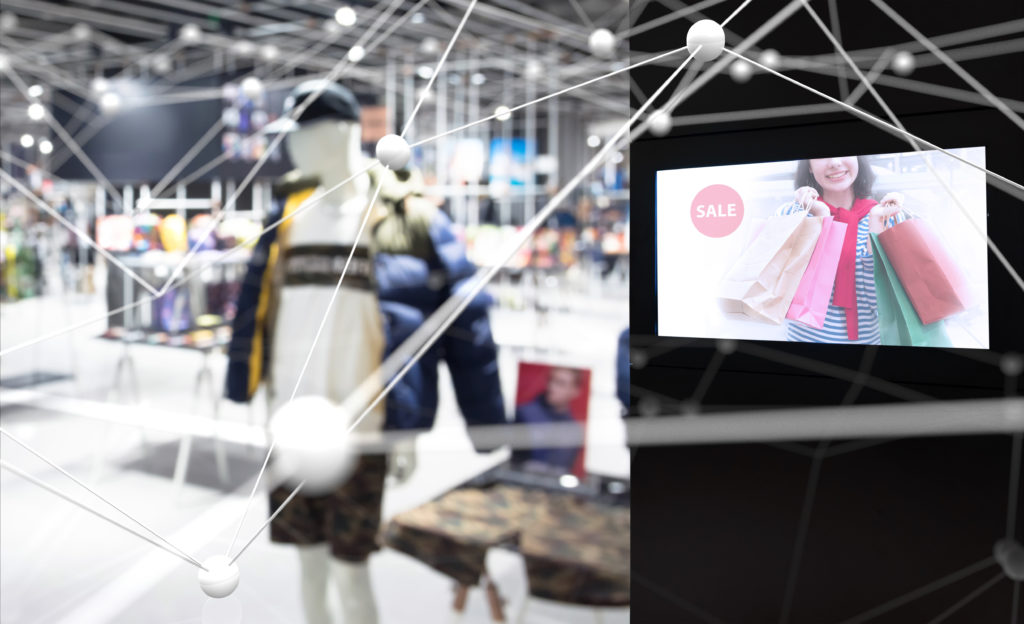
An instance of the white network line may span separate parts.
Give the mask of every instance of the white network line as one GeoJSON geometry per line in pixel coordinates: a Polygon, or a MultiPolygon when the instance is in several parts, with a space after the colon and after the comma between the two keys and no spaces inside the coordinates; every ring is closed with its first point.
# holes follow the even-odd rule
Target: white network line
{"type": "MultiPolygon", "coordinates": [[[[172,549],[198,567],[203,567],[201,563],[182,549],[178,547],[140,521],[72,475],[68,471],[49,459],[33,448],[1,427],[0,434],[4,435],[21,447],[56,470],[130,520],[150,534],[163,542],[172,549]]],[[[118,526],[122,525],[114,523],[118,526]]]]}
{"type": "MultiPolygon", "coordinates": [[[[263,228],[260,232],[225,252],[218,258],[179,279],[177,285],[186,282],[210,268],[226,261],[231,255],[256,241],[263,234],[296,217],[315,205],[321,198],[350,181],[351,178],[327,190],[306,200],[293,214],[263,228]]],[[[0,351],[0,358],[30,346],[101,321],[118,313],[149,303],[153,298],[144,298],[132,304],[126,305],[93,318],[24,342],[0,351]]],[[[657,61],[685,50],[685,46],[680,48],[656,55],[626,67],[599,76],[511,108],[510,112],[514,112],[572,91],[576,89],[622,73],[657,61]]],[[[484,118],[411,144],[410,147],[417,147],[440,139],[460,131],[495,119],[497,115],[493,114],[484,118]]],[[[227,158],[227,153],[220,155],[203,168],[227,158]]],[[[369,170],[376,161],[372,163],[356,174],[353,178],[369,170]]],[[[202,169],[191,175],[200,174],[202,169]]]]}
{"type": "MultiPolygon", "coordinates": [[[[311,346],[298,376],[287,405],[294,400],[320,338],[322,332],[329,318],[330,312],[339,293],[344,279],[381,191],[384,179],[382,174],[366,208],[363,218],[336,286],[325,310],[311,346]]],[[[432,88],[435,81],[478,1],[472,0],[461,21],[456,29],[422,93],[415,107],[410,114],[402,131],[402,137],[411,126],[423,102],[432,88]]],[[[267,467],[277,441],[271,441],[261,468],[258,474],[238,528],[228,550],[232,548],[267,467]]],[[[291,495],[271,517],[272,520],[298,492],[302,485],[301,483],[291,495]]],[[[352,429],[370,411],[366,411],[352,424],[352,429]]],[[[252,541],[250,540],[235,557],[232,562],[240,556],[252,541]]],[[[398,7],[396,2],[391,8],[398,7]]],[[[265,528],[266,523],[257,534],[265,528]]]]}
{"type": "Polygon", "coordinates": [[[77,506],[85,511],[114,525],[135,536],[148,542],[188,563],[201,569],[205,569],[202,565],[195,562],[163,544],[152,539],[90,508],[72,497],[27,473],[13,466],[4,460],[0,460],[0,469],[6,470],[38,486],[77,506]]]}
{"type": "MultiPolygon", "coordinates": [[[[606,143],[605,148],[593,159],[591,161],[574,179],[574,180],[577,185],[582,178],[589,174],[589,172],[596,168],[596,165],[601,163],[600,162],[604,159],[600,156],[606,157],[611,148],[618,143],[619,140],[622,136],[629,128],[642,114],[654,101],[668,85],[678,74],[685,66],[688,61],[692,58],[692,54],[676,71],[662,86],[652,97],[645,102],[627,124],[623,126],[614,138],[606,143]]],[[[289,497],[274,513],[261,528],[253,538],[249,540],[249,541],[243,548],[235,557],[236,560],[241,554],[264,529],[268,526],[270,522],[284,507],[298,492],[301,487],[301,483],[300,486],[294,491],[292,493],[289,497]]],[[[1013,182],[986,170],[985,170],[988,175],[993,176],[1010,185],[1020,188],[1020,186],[1013,182]]],[[[679,101],[680,101],[700,87],[703,83],[697,84],[692,85],[692,89],[680,94],[679,101]]],[[[549,205],[545,207],[545,210],[553,209],[557,203],[564,199],[564,196],[560,197],[556,196],[556,198],[553,198],[552,202],[549,202],[549,205]],[[557,198],[558,202],[555,201],[557,198]]],[[[447,324],[450,325],[458,315],[461,310],[456,310],[455,313],[450,316],[447,320],[447,324]]],[[[776,72],[770,72],[775,73],[781,77],[787,80],[805,88],[810,89],[810,88],[800,84],[793,80],[783,75],[776,72]]],[[[832,98],[821,93],[816,91],[814,92],[830,100],[831,100],[840,105],[845,105],[841,102],[837,102],[832,98]]],[[[735,12],[728,18],[730,19],[751,1],[749,0],[745,1],[738,10],[735,12]]],[[[906,137],[912,137],[913,139],[920,140],[925,143],[931,147],[931,145],[916,137],[905,132],[901,133],[906,137]]],[[[387,392],[386,388],[385,391],[380,394],[374,402],[375,403],[380,401],[387,392]]],[[[739,57],[739,58],[743,58],[739,52],[729,51],[731,50],[725,50],[729,53],[739,57]]],[[[479,287],[475,289],[478,293],[485,283],[482,279],[478,285],[479,287]]],[[[463,309],[470,299],[468,297],[461,302],[462,304],[461,308],[463,309]]],[[[16,470],[18,469],[14,469],[8,465],[4,464],[3,467],[7,469],[15,471],[20,473],[21,472],[16,470]]],[[[744,49],[744,45],[746,42],[745,40],[743,45],[737,46],[737,50],[744,49]]],[[[756,63],[754,63],[748,59],[745,59],[758,66],[766,70],[768,69],[756,63]]],[[[789,6],[791,7],[796,4],[798,0],[794,0],[789,6]]],[[[425,348],[421,348],[421,349],[417,356],[422,354],[425,350],[425,348]]],[[[49,489],[53,490],[40,482],[36,482],[40,485],[49,489]]],[[[492,267],[492,271],[500,268],[500,264],[495,267],[492,267]]],[[[476,0],[472,0],[474,1],[470,4],[470,10],[474,4],[475,6],[476,0]]],[[[847,105],[849,109],[855,111],[859,110],[847,105]]],[[[718,70],[720,71],[721,67],[724,67],[724,64],[719,64],[718,70]]],[[[887,125],[880,120],[876,119],[874,121],[887,125]]],[[[439,334],[435,334],[433,338],[435,341],[439,334]]],[[[30,476],[26,475],[22,475],[32,480],[34,480],[30,476]]],[[[146,541],[151,541],[143,536],[136,534],[138,536],[143,538],[148,540],[146,541]]],[[[753,39],[755,35],[751,35],[748,39],[749,40],[753,39]]],[[[465,17],[462,24],[460,24],[460,31],[462,26],[465,22],[465,17]]],[[[716,69],[712,68],[713,69],[707,73],[710,74],[716,69]]],[[[446,301],[446,305],[452,301],[454,297],[447,302],[446,301]]],[[[131,532],[131,530],[126,527],[122,527],[131,532]]],[[[407,364],[405,368],[407,370],[409,365],[412,364],[407,364]]],[[[933,148],[938,149],[941,151],[945,151],[940,148],[933,148]]],[[[438,73],[435,69],[434,76],[438,73]]],[[[154,542],[150,542],[156,545],[161,546],[154,542]]],[[[441,328],[441,332],[443,332],[445,328],[441,328]]],[[[429,349],[429,344],[425,346],[429,349]]],[[[365,416],[365,411],[361,417],[365,416]]],[[[437,312],[441,312],[440,308],[437,312]]],[[[106,318],[107,314],[102,318],[106,318]]],[[[408,340],[412,341],[412,337],[408,340]]],[[[896,128],[897,132],[900,129],[896,128]]],[[[449,50],[451,46],[449,43],[449,50]]],[[[489,119],[494,117],[492,115],[489,119]]],[[[540,213],[543,214],[544,210],[540,213]]],[[[467,18],[468,16],[468,10],[467,12],[467,18]]],[[[767,24],[763,25],[767,27],[767,24]]],[[[446,57],[447,55],[447,49],[446,51],[446,57]]],[[[541,99],[547,99],[546,97],[541,99]]],[[[864,115],[868,115],[865,112],[864,115]]],[[[649,125],[648,123],[643,125],[649,125]]],[[[11,351],[9,350],[4,353],[11,351]]],[[[435,138],[440,138],[439,136],[435,138]]],[[[972,164],[968,162],[967,164],[972,164]]],[[[440,66],[437,68],[440,69],[440,66]]],[[[357,421],[356,425],[359,422],[357,421]]],[[[530,228],[526,228],[527,230],[530,228]]],[[[477,293],[473,293],[474,295],[477,293]]],[[[867,116],[870,117],[870,115],[867,116]]],[[[450,133],[445,134],[451,134],[450,133]]],[[[442,61],[443,63],[443,58],[442,61]]],[[[772,70],[767,70],[770,71],[772,70]]],[[[713,72],[716,73],[718,72],[713,72]]],[[[410,121],[411,123],[411,118],[410,121]]],[[[96,512],[91,512],[94,513],[96,512]]],[[[122,525],[117,525],[120,526],[122,525]]]]}
{"type": "Polygon", "coordinates": [[[1024,119],[1012,111],[1001,100],[933,43],[903,17],[881,0],[871,0],[872,3],[882,11],[935,56],[941,60],[955,73],[985,98],[1011,121],[1024,131],[1024,119]]]}
{"type": "MultiPolygon", "coordinates": [[[[938,151],[973,168],[986,174],[989,183],[1017,198],[1024,200],[1024,186],[989,170],[896,126],[878,118],[858,108],[847,104],[820,91],[806,85],[773,69],[767,67],[733,50],[725,49],[724,52],[746,61],[763,70],[779,77],[797,86],[836,104],[878,127],[907,140],[916,141],[930,149],[938,151]]],[[[992,241],[988,239],[990,248],[1020,288],[1024,292],[1024,280],[992,241]]],[[[971,223],[977,228],[972,219],[971,223]]]]}
{"type": "Polygon", "coordinates": [[[88,234],[66,219],[44,201],[33,193],[4,169],[0,169],[0,178],[12,185],[16,190],[34,203],[41,209],[59,222],[77,237],[88,245],[155,296],[159,296],[159,292],[145,280],[105,249],[96,243],[88,234]]]}

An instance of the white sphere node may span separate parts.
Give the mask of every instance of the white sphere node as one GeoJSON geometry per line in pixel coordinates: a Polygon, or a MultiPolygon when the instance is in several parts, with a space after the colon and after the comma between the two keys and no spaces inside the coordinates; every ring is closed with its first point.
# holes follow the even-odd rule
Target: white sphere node
{"type": "Polygon", "coordinates": [[[739,59],[730,64],[729,71],[731,78],[736,82],[742,84],[749,81],[753,74],[753,66],[749,62],[739,59]]]}
{"type": "Polygon", "coordinates": [[[40,102],[35,102],[30,104],[27,110],[27,114],[30,119],[34,121],[38,121],[42,120],[45,116],[45,108],[40,102]]]}
{"type": "Polygon", "coordinates": [[[191,23],[186,23],[179,29],[179,37],[184,41],[188,43],[197,43],[202,37],[202,30],[197,24],[191,23]]]}
{"type": "Polygon", "coordinates": [[[427,54],[437,54],[440,50],[440,42],[438,39],[431,37],[427,37],[421,41],[420,47],[421,51],[427,54]]]}
{"type": "Polygon", "coordinates": [[[760,56],[759,60],[762,65],[772,69],[777,69],[781,62],[781,55],[777,50],[769,48],[763,51],[760,56]]]}
{"type": "Polygon", "coordinates": [[[609,58],[613,57],[617,41],[615,35],[609,30],[605,28],[600,28],[593,31],[590,35],[588,41],[588,47],[593,55],[604,58],[609,58]]]}
{"type": "Polygon", "coordinates": [[[395,134],[388,134],[379,140],[376,147],[375,152],[377,159],[384,165],[393,170],[401,170],[407,165],[411,157],[411,149],[407,141],[403,138],[395,134]]]}
{"type": "Polygon", "coordinates": [[[894,72],[902,76],[906,76],[912,73],[916,66],[915,56],[911,53],[904,50],[900,50],[892,57],[891,65],[894,72]]]}
{"type": "Polygon", "coordinates": [[[0,13],[0,31],[7,31],[12,30],[18,26],[18,18],[16,14],[9,12],[0,13]]]}
{"type": "Polygon", "coordinates": [[[1024,548],[1018,543],[1007,538],[996,543],[994,550],[994,554],[997,561],[1002,568],[1005,575],[1010,579],[1016,582],[1024,580],[1024,548]]]}
{"type": "Polygon", "coordinates": [[[356,458],[348,430],[351,419],[337,406],[326,398],[315,396],[307,396],[293,400],[281,408],[273,416],[270,428],[275,450],[275,470],[285,481],[294,486],[304,481],[303,494],[311,496],[325,495],[333,491],[347,480],[354,466],[356,458]]]}
{"type": "Polygon", "coordinates": [[[696,61],[705,62],[713,60],[722,53],[725,43],[725,36],[722,28],[716,21],[704,19],[693,24],[688,31],[686,41],[688,50],[692,55],[699,45],[700,48],[695,55],[696,61]]]}
{"type": "Polygon", "coordinates": [[[360,62],[365,56],[366,52],[364,47],[359,45],[354,45],[349,51],[347,55],[350,61],[356,63],[360,62]]]}
{"type": "Polygon", "coordinates": [[[509,107],[502,105],[495,108],[494,113],[496,119],[503,122],[509,120],[511,117],[511,111],[509,107]]]}
{"type": "Polygon", "coordinates": [[[32,147],[35,143],[35,139],[32,135],[28,134],[23,134],[20,138],[19,142],[22,147],[27,149],[32,147]]]}
{"type": "Polygon", "coordinates": [[[276,59],[279,55],[279,50],[276,45],[270,44],[266,44],[261,46],[259,52],[260,56],[263,60],[270,61],[276,59]]]}
{"type": "Polygon", "coordinates": [[[255,99],[259,97],[263,90],[263,84],[261,80],[254,76],[248,76],[241,81],[240,87],[245,96],[251,99],[255,99]]]}
{"type": "Polygon", "coordinates": [[[649,130],[651,134],[657,137],[663,137],[670,133],[673,126],[673,122],[670,114],[664,110],[658,110],[651,115],[650,119],[649,130]]]}
{"type": "Polygon", "coordinates": [[[97,76],[90,83],[92,91],[95,93],[102,93],[106,91],[111,87],[108,80],[101,76],[97,76]]]}
{"type": "Polygon", "coordinates": [[[1012,377],[1019,376],[1024,370],[1024,358],[1019,354],[1010,352],[1003,355],[1000,361],[1000,369],[1004,375],[1012,377]]]}
{"type": "Polygon", "coordinates": [[[92,31],[91,27],[85,23],[76,23],[71,29],[71,33],[76,40],[82,41],[90,38],[92,31]]]}
{"type": "Polygon", "coordinates": [[[117,93],[110,91],[103,93],[99,101],[99,108],[103,113],[110,114],[117,112],[121,106],[121,98],[117,93]]]}
{"type": "Polygon", "coordinates": [[[529,59],[524,66],[524,76],[531,79],[538,79],[543,73],[543,65],[538,59],[529,59]]]}
{"type": "Polygon", "coordinates": [[[335,19],[340,26],[351,27],[356,23],[357,17],[355,10],[349,6],[341,6],[335,13],[335,19]]]}
{"type": "Polygon", "coordinates": [[[39,151],[43,154],[50,154],[53,150],[53,146],[52,142],[46,139],[42,139],[44,140],[39,141],[39,151]]]}
{"type": "Polygon", "coordinates": [[[197,576],[200,587],[204,593],[213,598],[223,598],[230,595],[237,588],[240,574],[239,569],[236,563],[230,563],[230,557],[223,555],[214,555],[203,561],[203,565],[206,569],[200,569],[197,576]]]}
{"type": "Polygon", "coordinates": [[[155,55],[152,60],[152,70],[158,75],[163,75],[169,73],[172,68],[172,62],[169,56],[162,55],[155,55]]]}

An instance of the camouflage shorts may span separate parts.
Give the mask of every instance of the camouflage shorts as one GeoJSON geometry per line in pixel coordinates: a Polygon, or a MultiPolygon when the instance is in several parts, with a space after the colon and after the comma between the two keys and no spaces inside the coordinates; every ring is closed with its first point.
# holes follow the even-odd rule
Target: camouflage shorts
{"type": "MultiPolygon", "coordinates": [[[[386,458],[381,455],[367,455],[360,458],[351,478],[329,495],[316,497],[296,496],[271,523],[271,540],[276,542],[306,545],[328,542],[335,558],[355,562],[365,561],[379,546],[377,539],[381,518],[381,503],[386,473],[386,458]]],[[[291,494],[291,487],[279,487],[270,494],[271,509],[275,509],[291,494]]]]}
{"type": "Polygon", "coordinates": [[[493,546],[509,546],[518,549],[525,558],[530,593],[535,596],[569,603],[612,606],[629,604],[629,509],[594,503],[569,494],[550,492],[509,485],[496,485],[486,488],[466,488],[453,491],[434,501],[396,516],[385,530],[385,544],[412,556],[465,585],[475,585],[485,570],[486,551],[493,546]]]}

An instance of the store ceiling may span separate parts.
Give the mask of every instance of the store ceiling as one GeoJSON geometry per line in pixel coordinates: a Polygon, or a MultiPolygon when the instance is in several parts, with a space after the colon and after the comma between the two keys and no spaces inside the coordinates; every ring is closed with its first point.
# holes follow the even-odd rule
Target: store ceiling
{"type": "MultiPolygon", "coordinates": [[[[299,4],[281,0],[232,1],[220,0],[3,0],[0,27],[0,51],[27,83],[54,86],[90,98],[90,81],[96,76],[138,78],[164,89],[166,97],[180,99],[219,97],[215,90],[188,86],[188,81],[229,71],[250,71],[273,78],[284,87],[299,76],[329,72],[361,38],[368,51],[363,61],[346,71],[345,79],[368,91],[382,93],[385,86],[385,63],[395,58],[400,74],[436,62],[469,4],[469,0],[352,0],[358,19],[354,27],[339,27],[333,15],[343,2],[316,0],[299,4]],[[202,29],[201,41],[186,43],[180,35],[187,24],[196,24],[202,29]]],[[[628,3],[624,0],[580,0],[575,9],[572,2],[546,2],[542,0],[485,0],[476,6],[446,66],[449,85],[481,72],[487,80],[479,88],[482,112],[502,103],[516,104],[527,100],[528,58],[536,55],[544,71],[537,77],[537,63],[532,67],[536,96],[567,86],[622,66],[628,55],[626,44],[620,44],[616,59],[601,60],[588,53],[587,40],[593,26],[617,31],[627,27],[628,3]]],[[[574,110],[590,119],[620,117],[627,109],[625,77],[618,76],[572,93],[574,110]]],[[[0,87],[4,115],[0,126],[8,136],[29,122],[25,114],[28,101],[6,78],[0,87]]]]}

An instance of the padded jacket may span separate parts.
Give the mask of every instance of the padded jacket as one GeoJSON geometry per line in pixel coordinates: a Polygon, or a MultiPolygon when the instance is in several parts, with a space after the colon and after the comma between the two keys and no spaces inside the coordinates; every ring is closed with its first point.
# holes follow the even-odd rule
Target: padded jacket
{"type": "MultiPolygon", "coordinates": [[[[408,338],[439,305],[466,285],[477,269],[466,257],[464,246],[457,239],[447,215],[417,196],[395,197],[382,192],[388,206],[387,214],[373,225],[370,242],[375,272],[375,286],[382,315],[386,342],[382,360],[408,338]]],[[[487,311],[493,299],[481,292],[432,347],[393,388],[386,400],[385,430],[428,429],[434,424],[438,400],[438,362],[443,359],[449,368],[461,414],[469,425],[505,424],[506,420],[497,364],[497,348],[493,340],[487,311]]],[[[237,402],[249,401],[268,368],[270,354],[264,346],[273,344],[265,307],[273,305],[272,280],[266,278],[275,271],[277,229],[266,232],[257,242],[240,292],[229,351],[226,397],[237,402]]],[[[286,201],[277,202],[268,222],[280,220],[286,201]]]]}

